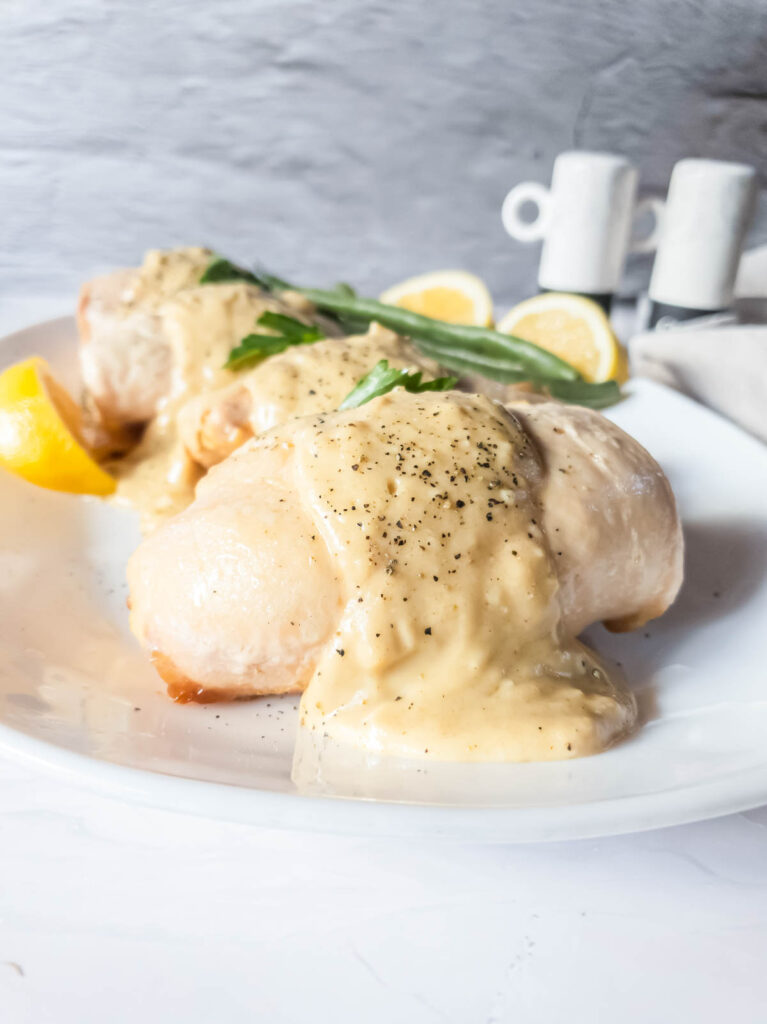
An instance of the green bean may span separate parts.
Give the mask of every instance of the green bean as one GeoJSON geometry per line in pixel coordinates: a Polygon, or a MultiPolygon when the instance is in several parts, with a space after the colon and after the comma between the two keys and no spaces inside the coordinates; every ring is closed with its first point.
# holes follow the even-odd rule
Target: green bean
{"type": "Polygon", "coordinates": [[[514,364],[507,360],[478,355],[464,348],[460,349],[446,346],[441,346],[421,341],[416,343],[420,351],[425,355],[446,368],[462,374],[468,373],[481,375],[502,383],[513,383],[530,380],[531,374],[519,365],[514,364]]]}
{"type": "Polygon", "coordinates": [[[446,368],[462,374],[477,374],[504,383],[530,382],[537,391],[543,391],[563,401],[596,409],[606,408],[620,400],[621,394],[618,384],[614,381],[599,383],[554,380],[550,378],[534,378],[526,371],[510,369],[507,362],[474,355],[467,351],[421,342],[418,346],[422,353],[446,368]]]}
{"type": "Polygon", "coordinates": [[[615,380],[593,383],[582,381],[561,381],[549,380],[538,384],[553,397],[568,403],[581,405],[594,409],[601,409],[613,405],[621,400],[622,396],[619,385],[615,380]]]}
{"type": "Polygon", "coordinates": [[[581,377],[576,369],[555,355],[527,341],[486,328],[446,323],[399,307],[391,306],[373,300],[351,297],[347,293],[306,288],[297,289],[320,309],[378,323],[401,334],[411,337],[417,344],[423,341],[469,349],[479,356],[508,359],[512,370],[523,369],[532,376],[567,381],[576,381],[581,377]]]}

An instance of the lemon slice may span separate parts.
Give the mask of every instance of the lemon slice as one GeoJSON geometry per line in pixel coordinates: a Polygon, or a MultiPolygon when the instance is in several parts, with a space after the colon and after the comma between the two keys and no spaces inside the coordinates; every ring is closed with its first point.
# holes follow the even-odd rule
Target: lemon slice
{"type": "Polygon", "coordinates": [[[609,320],[602,308],[590,299],[566,293],[545,293],[520,303],[504,316],[496,329],[534,343],[562,358],[578,369],[588,382],[601,382],[613,379],[623,383],[629,375],[625,352],[612,331],[609,320]]]}
{"type": "Polygon", "coordinates": [[[38,486],[59,491],[105,495],[115,491],[115,481],[99,467],[83,446],[80,439],[81,419],[80,409],[65,389],[55,381],[45,360],[39,357],[33,357],[8,368],[0,374],[0,466],[38,486]]]}
{"type": "Polygon", "coordinates": [[[432,272],[411,278],[386,290],[380,297],[381,302],[396,306],[434,318],[454,323],[486,327],[492,323],[493,309],[491,296],[483,281],[471,273],[457,270],[445,270],[432,272]]]}

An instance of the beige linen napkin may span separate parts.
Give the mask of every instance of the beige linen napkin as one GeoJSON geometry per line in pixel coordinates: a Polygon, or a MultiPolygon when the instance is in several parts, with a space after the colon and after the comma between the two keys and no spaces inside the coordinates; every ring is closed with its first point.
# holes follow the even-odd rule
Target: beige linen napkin
{"type": "Polygon", "coordinates": [[[767,443],[767,326],[728,325],[705,328],[680,327],[637,334],[629,343],[632,372],[671,386],[726,416],[767,443]]]}

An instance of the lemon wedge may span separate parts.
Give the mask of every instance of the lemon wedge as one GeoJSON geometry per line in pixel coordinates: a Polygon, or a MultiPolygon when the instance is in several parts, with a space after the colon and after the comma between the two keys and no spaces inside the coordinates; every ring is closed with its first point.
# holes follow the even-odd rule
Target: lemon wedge
{"type": "Polygon", "coordinates": [[[505,315],[496,328],[499,332],[513,335],[536,344],[562,358],[580,371],[587,382],[602,382],[613,379],[622,384],[628,377],[628,366],[626,354],[613,332],[608,318],[603,309],[590,299],[566,293],[545,293],[522,302],[505,315]]]}
{"type": "Polygon", "coordinates": [[[114,492],[115,482],[90,456],[81,441],[81,413],[76,403],[64,388],[55,381],[45,360],[40,357],[33,357],[9,367],[0,374],[0,466],[40,487],[72,493],[106,495],[114,492]]]}
{"type": "Polygon", "coordinates": [[[457,270],[446,270],[432,272],[410,278],[386,290],[380,297],[381,302],[399,307],[437,319],[453,323],[478,326],[488,326],[492,323],[493,311],[492,299],[484,282],[471,273],[457,270]]]}

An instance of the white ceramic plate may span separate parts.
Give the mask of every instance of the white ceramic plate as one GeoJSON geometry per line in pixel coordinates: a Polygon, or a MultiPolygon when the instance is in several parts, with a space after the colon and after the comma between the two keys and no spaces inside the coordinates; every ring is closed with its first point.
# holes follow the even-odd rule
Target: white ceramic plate
{"type": "MultiPolygon", "coordinates": [[[[629,398],[610,415],[658,457],[672,481],[685,522],[688,574],[680,600],[663,619],[636,634],[613,637],[599,627],[590,631],[589,642],[621,663],[637,694],[646,721],[635,737],[606,753],[589,759],[548,764],[409,767],[390,763],[341,783],[345,798],[299,794],[289,778],[296,725],[295,699],[275,698],[231,705],[175,705],[166,698],[159,680],[128,633],[123,564],[139,537],[133,514],[96,502],[45,492],[0,473],[0,748],[115,796],[202,814],[272,826],[370,834],[419,835],[510,841],[581,837],[644,829],[718,815],[767,802],[767,450],[728,423],[674,393],[644,381],[634,381],[629,398]]],[[[34,352],[46,356],[67,385],[77,388],[74,322],[67,318],[32,327],[0,342],[0,367],[34,352]]],[[[315,794],[331,784],[314,782],[315,794]]]]}

